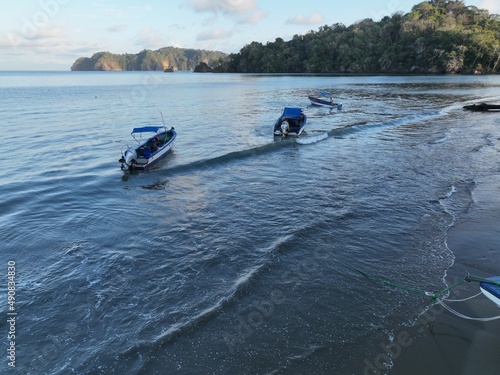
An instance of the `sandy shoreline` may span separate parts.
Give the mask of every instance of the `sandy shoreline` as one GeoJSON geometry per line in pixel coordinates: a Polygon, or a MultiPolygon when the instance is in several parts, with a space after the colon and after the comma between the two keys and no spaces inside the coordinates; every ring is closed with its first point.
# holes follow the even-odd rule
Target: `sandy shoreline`
{"type": "MultiPolygon", "coordinates": [[[[407,339],[391,347],[393,366],[388,374],[490,375],[500,375],[500,319],[487,322],[468,320],[456,316],[439,305],[434,305],[424,314],[416,325],[406,330],[409,334],[407,339]]],[[[485,277],[500,275],[500,174],[479,183],[473,193],[475,203],[468,214],[451,228],[448,234],[448,246],[455,255],[455,263],[448,272],[446,280],[451,285],[461,280],[469,273],[474,276],[485,277]]],[[[465,315],[473,317],[491,317],[500,315],[500,309],[482,295],[464,302],[449,303],[448,305],[465,315]]],[[[454,289],[448,299],[463,299],[479,293],[479,284],[475,282],[465,283],[454,289]]],[[[373,365],[364,369],[366,374],[384,374],[373,365]]],[[[396,344],[398,332],[395,336],[396,344]]]]}

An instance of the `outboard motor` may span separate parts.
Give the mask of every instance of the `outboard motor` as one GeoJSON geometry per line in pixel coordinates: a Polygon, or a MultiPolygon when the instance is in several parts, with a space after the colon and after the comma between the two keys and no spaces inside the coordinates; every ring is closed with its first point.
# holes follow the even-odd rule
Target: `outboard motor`
{"type": "Polygon", "coordinates": [[[287,122],[286,120],[281,123],[281,131],[283,136],[289,135],[288,134],[289,130],[290,132],[290,127],[288,121],[287,122]]]}
{"type": "Polygon", "coordinates": [[[122,164],[122,169],[131,169],[136,162],[137,155],[136,151],[132,149],[127,149],[121,159],[119,160],[122,164]]]}

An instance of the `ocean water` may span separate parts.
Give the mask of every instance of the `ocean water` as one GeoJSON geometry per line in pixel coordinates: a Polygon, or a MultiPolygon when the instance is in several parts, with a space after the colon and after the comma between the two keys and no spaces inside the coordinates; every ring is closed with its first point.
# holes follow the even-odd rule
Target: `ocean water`
{"type": "Polygon", "coordinates": [[[402,285],[428,291],[444,290],[446,273],[454,261],[453,250],[446,245],[447,232],[454,223],[474,211],[474,189],[499,173],[500,116],[495,113],[468,113],[461,106],[479,101],[500,102],[500,76],[370,76],[350,77],[129,72],[0,72],[0,115],[3,138],[0,156],[4,162],[0,174],[0,265],[7,275],[8,264],[15,264],[15,305],[8,305],[8,278],[0,284],[1,337],[9,333],[9,306],[15,309],[15,368],[9,366],[8,343],[4,341],[0,373],[53,374],[363,374],[381,351],[380,344],[391,343],[399,327],[412,325],[429,303],[428,298],[364,278],[358,269],[402,285]],[[130,132],[134,126],[162,125],[162,116],[167,126],[175,126],[178,136],[172,153],[148,171],[124,175],[118,162],[124,145],[133,143],[130,132]],[[300,106],[308,117],[306,133],[297,140],[274,140],[271,127],[284,106],[300,106]],[[342,111],[311,107],[306,96],[320,91],[331,91],[343,105],[342,111]]]}

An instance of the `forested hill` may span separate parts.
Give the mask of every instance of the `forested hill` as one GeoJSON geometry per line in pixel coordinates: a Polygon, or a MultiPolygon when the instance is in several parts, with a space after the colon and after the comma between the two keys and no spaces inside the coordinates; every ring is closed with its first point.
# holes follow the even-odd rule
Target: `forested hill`
{"type": "Polygon", "coordinates": [[[113,54],[109,52],[100,52],[96,53],[91,57],[81,57],[74,62],[71,68],[72,71],[116,71],[125,70],[129,71],[134,70],[163,70],[167,69],[182,70],[193,70],[200,62],[204,62],[211,66],[220,64],[222,60],[228,56],[223,52],[166,47],[155,51],[149,50],[144,50],[137,54],[113,54]]]}
{"type": "Polygon", "coordinates": [[[279,38],[264,45],[257,42],[252,42],[241,49],[239,53],[230,55],[223,65],[218,67],[213,71],[275,73],[279,72],[294,73],[498,73],[500,69],[500,17],[472,6],[467,6],[461,1],[432,0],[414,6],[409,14],[398,13],[388,16],[377,22],[367,19],[347,27],[342,24],[321,27],[318,31],[295,36],[289,42],[279,38]]]}

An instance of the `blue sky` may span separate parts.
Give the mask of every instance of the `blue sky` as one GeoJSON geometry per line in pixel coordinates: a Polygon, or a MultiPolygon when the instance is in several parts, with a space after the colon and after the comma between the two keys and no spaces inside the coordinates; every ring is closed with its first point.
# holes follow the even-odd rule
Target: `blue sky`
{"type": "MultiPolygon", "coordinates": [[[[397,11],[408,12],[420,0],[357,0],[352,2],[344,0],[148,0],[142,1],[120,0],[20,0],[3,2],[0,17],[0,70],[68,70],[77,57],[88,56],[100,51],[109,51],[115,53],[137,53],[144,49],[156,49],[169,46],[223,51],[229,53],[238,52],[244,45],[254,41],[265,43],[280,37],[288,41],[295,35],[317,29],[321,26],[342,23],[347,26],[366,18],[371,18],[377,21],[386,15],[391,15],[397,11]]],[[[492,13],[500,14],[500,0],[466,0],[465,4],[487,9],[492,13]]]]}

